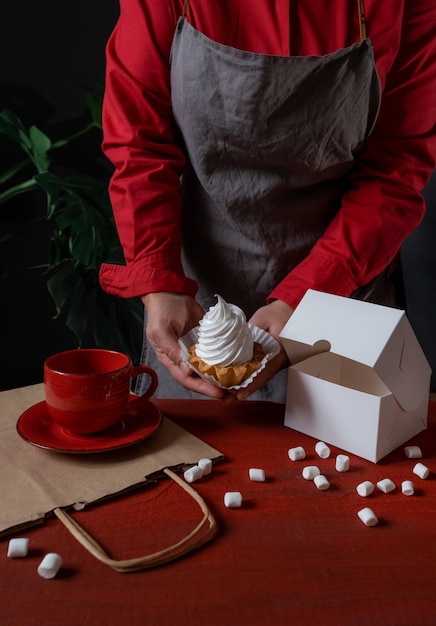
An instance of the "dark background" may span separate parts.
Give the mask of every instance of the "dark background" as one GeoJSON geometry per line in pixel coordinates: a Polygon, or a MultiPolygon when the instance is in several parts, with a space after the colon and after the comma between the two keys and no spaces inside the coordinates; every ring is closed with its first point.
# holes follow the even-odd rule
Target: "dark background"
{"type": "MultiPolygon", "coordinates": [[[[0,24],[0,109],[9,108],[20,115],[25,123],[38,125],[51,136],[63,137],[86,116],[85,91],[104,84],[104,50],[107,39],[116,21],[119,9],[117,0],[77,0],[69,3],[50,0],[35,2],[19,0],[13,3],[3,3],[0,24]]],[[[61,319],[55,319],[56,310],[46,289],[43,272],[20,273],[0,282],[0,390],[41,382],[43,361],[50,353],[77,346],[75,338],[61,319]]],[[[433,326],[436,304],[436,178],[435,174],[425,192],[428,210],[422,226],[410,236],[403,248],[402,259],[408,316],[432,367],[436,371],[436,340],[433,326]]],[[[45,223],[36,230],[26,232],[15,242],[2,245],[0,251],[0,266],[4,273],[9,274],[29,264],[46,263],[49,229],[45,223]]],[[[24,203],[17,201],[0,207],[0,233],[32,218],[40,210],[37,197],[24,203]]],[[[96,161],[102,159],[98,137],[90,137],[85,145],[79,143],[76,157],[84,167],[92,171],[96,161]]],[[[0,155],[0,175],[6,166],[8,154],[0,155]]],[[[436,387],[433,374],[432,389],[436,387]]]]}
{"type": "MultiPolygon", "coordinates": [[[[72,2],[18,0],[12,3],[2,3],[0,26],[0,110],[7,108],[20,115],[26,125],[36,124],[53,139],[66,137],[88,120],[85,92],[104,84],[105,45],[118,16],[119,8],[117,0],[76,0],[72,2]]],[[[50,353],[78,346],[76,338],[61,319],[54,319],[57,312],[47,291],[43,271],[19,272],[11,278],[0,282],[0,390],[42,381],[42,363],[50,353]]],[[[37,228],[26,231],[16,240],[0,247],[0,268],[5,275],[30,265],[46,264],[49,234],[54,226],[43,223],[37,228]]],[[[0,206],[0,234],[34,218],[41,214],[42,197],[27,195],[21,199],[0,206]]],[[[92,174],[96,161],[104,159],[100,149],[100,135],[97,131],[83,141],[79,141],[70,156],[85,173],[92,174]]],[[[11,165],[8,154],[0,153],[0,174],[11,165]]]]}

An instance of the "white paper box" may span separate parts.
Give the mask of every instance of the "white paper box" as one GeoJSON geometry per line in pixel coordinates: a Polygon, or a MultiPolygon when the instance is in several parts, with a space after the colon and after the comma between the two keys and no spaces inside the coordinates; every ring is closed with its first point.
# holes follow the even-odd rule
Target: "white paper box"
{"type": "Polygon", "coordinates": [[[305,295],[282,331],[280,336],[290,361],[285,418],[286,426],[374,462],[378,461],[396,448],[427,427],[428,407],[431,369],[403,310],[309,290],[305,295]]]}

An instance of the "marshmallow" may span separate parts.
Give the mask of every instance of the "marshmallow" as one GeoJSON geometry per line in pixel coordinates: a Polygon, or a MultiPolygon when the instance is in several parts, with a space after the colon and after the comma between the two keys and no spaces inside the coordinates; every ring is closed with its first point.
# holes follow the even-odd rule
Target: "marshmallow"
{"type": "Polygon", "coordinates": [[[346,472],[349,470],[350,460],[348,456],[343,454],[339,454],[336,458],[335,466],[337,471],[340,472],[346,472]]]}
{"type": "Polygon", "coordinates": [[[53,553],[47,553],[44,557],[39,566],[37,571],[40,576],[45,579],[50,579],[55,577],[61,567],[63,562],[62,558],[59,554],[53,553]]]}
{"type": "Polygon", "coordinates": [[[402,482],[402,493],[407,496],[410,496],[414,494],[414,486],[413,482],[409,480],[406,480],[402,482]]]}
{"type": "Polygon", "coordinates": [[[203,476],[208,475],[211,473],[212,469],[212,461],[209,459],[203,458],[199,460],[197,465],[199,466],[202,471],[203,476]]]}
{"type": "Polygon", "coordinates": [[[323,491],[329,489],[330,485],[329,481],[328,480],[325,476],[320,474],[320,475],[315,476],[313,480],[317,488],[318,489],[323,491]]]}
{"type": "Polygon", "coordinates": [[[299,446],[295,447],[288,450],[288,454],[289,458],[293,461],[300,460],[304,459],[306,457],[306,453],[303,447],[299,446]]]}
{"type": "Polygon", "coordinates": [[[419,446],[406,446],[404,449],[405,454],[407,458],[415,459],[416,458],[422,458],[422,452],[419,446]]]}
{"type": "Polygon", "coordinates": [[[366,497],[372,494],[374,490],[374,485],[372,482],[368,481],[363,481],[365,482],[360,483],[356,488],[357,493],[362,497],[366,497]]]}
{"type": "Polygon", "coordinates": [[[196,481],[202,478],[203,474],[203,470],[197,465],[195,465],[184,472],[184,478],[186,482],[191,483],[196,481]]]}
{"type": "Polygon", "coordinates": [[[224,503],[226,507],[231,508],[237,508],[241,507],[242,503],[242,494],[239,492],[226,492],[224,496],[224,503]]]}
{"type": "Polygon", "coordinates": [[[391,492],[395,489],[395,485],[392,480],[391,480],[387,478],[377,482],[377,486],[382,492],[386,493],[386,494],[391,492]]]}
{"type": "Polygon", "coordinates": [[[265,482],[265,473],[263,469],[254,468],[250,468],[249,471],[249,476],[250,480],[257,482],[265,482]]]}
{"type": "Polygon", "coordinates": [[[318,455],[319,457],[324,459],[329,458],[331,452],[329,447],[323,442],[319,441],[315,446],[315,451],[318,455]]]}
{"type": "Polygon", "coordinates": [[[302,473],[303,478],[307,480],[313,480],[315,477],[320,475],[320,469],[316,466],[307,466],[303,468],[302,473]]]}
{"type": "Polygon", "coordinates": [[[374,512],[368,507],[364,507],[366,508],[361,509],[357,514],[361,521],[367,526],[373,526],[377,525],[378,521],[378,519],[374,512]]]}
{"type": "Polygon", "coordinates": [[[415,465],[413,469],[413,473],[420,477],[420,478],[425,479],[428,477],[429,473],[429,469],[423,464],[419,462],[415,465]]]}
{"type": "Polygon", "coordinates": [[[18,558],[27,556],[28,551],[29,539],[27,538],[13,538],[9,540],[7,556],[11,558],[18,558]]]}

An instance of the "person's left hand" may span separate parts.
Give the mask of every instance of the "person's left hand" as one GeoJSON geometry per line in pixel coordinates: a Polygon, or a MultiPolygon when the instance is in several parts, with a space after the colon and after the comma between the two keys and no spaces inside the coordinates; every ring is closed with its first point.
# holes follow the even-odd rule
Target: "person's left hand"
{"type": "Polygon", "coordinates": [[[255,377],[252,383],[245,388],[238,391],[236,395],[238,400],[243,400],[267,383],[278,371],[288,366],[289,362],[283,347],[279,339],[279,334],[289,319],[293,312],[292,307],[280,300],[276,300],[271,303],[258,309],[249,320],[249,323],[263,329],[273,336],[279,343],[281,347],[279,354],[270,361],[259,375],[255,377]]]}

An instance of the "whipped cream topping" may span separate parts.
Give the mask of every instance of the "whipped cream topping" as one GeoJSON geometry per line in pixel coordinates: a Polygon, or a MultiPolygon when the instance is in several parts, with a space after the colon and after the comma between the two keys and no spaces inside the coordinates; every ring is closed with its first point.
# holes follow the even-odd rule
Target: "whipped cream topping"
{"type": "Polygon", "coordinates": [[[208,310],[199,324],[198,342],[195,347],[196,354],[208,364],[223,367],[241,364],[251,360],[253,356],[253,338],[244,313],[238,306],[228,303],[218,295],[216,295],[218,302],[208,310]]]}

